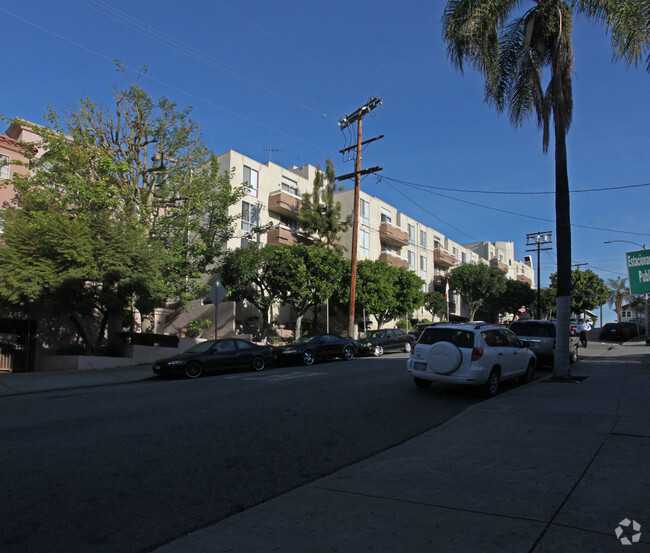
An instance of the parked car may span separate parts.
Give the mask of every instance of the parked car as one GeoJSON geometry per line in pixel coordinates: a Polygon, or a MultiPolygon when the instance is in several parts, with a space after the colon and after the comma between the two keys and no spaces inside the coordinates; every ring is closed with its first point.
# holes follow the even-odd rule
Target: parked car
{"type": "Polygon", "coordinates": [[[456,324],[444,323],[425,329],[419,339],[407,363],[407,370],[414,378],[415,384],[421,388],[429,388],[432,382],[438,382],[478,386],[482,386],[489,397],[496,395],[501,381],[518,377],[521,383],[530,382],[534,379],[536,360],[535,354],[510,330],[501,326],[469,323],[456,324]]]}
{"type": "Polygon", "coordinates": [[[153,372],[158,375],[172,375],[177,374],[184,375],[190,378],[196,378],[207,372],[229,369],[248,368],[261,372],[265,367],[275,359],[270,347],[258,345],[244,339],[220,339],[218,340],[210,340],[196,344],[183,353],[158,360],[153,364],[153,372]]]}
{"type": "Polygon", "coordinates": [[[415,343],[416,338],[413,334],[409,334],[400,329],[395,328],[393,329],[381,329],[368,331],[361,336],[358,341],[360,354],[379,356],[386,352],[399,351],[409,353],[415,343]]]}
{"type": "Polygon", "coordinates": [[[416,341],[422,333],[427,327],[436,325],[442,323],[436,323],[430,322],[432,323],[417,323],[411,328],[410,333],[414,335],[416,337],[416,341]]]}
{"type": "MultiPolygon", "coordinates": [[[[553,364],[556,342],[556,322],[548,320],[519,320],[512,323],[509,328],[523,341],[525,341],[530,349],[534,352],[538,360],[538,365],[545,364],[553,364]]],[[[571,334],[569,338],[569,360],[572,364],[578,361],[579,357],[578,353],[579,343],[579,338],[575,335],[571,334]]]]}
{"type": "Polygon", "coordinates": [[[599,340],[616,340],[625,341],[639,336],[639,334],[645,332],[645,330],[643,326],[638,327],[636,323],[624,322],[618,323],[606,323],[601,329],[599,335],[599,340]]]}
{"type": "Polygon", "coordinates": [[[275,348],[273,351],[280,363],[302,363],[306,365],[312,365],[318,360],[337,358],[341,358],[345,360],[351,360],[358,352],[358,346],[355,340],[348,338],[343,338],[333,334],[318,334],[309,336],[303,336],[295,342],[287,346],[275,348]]]}

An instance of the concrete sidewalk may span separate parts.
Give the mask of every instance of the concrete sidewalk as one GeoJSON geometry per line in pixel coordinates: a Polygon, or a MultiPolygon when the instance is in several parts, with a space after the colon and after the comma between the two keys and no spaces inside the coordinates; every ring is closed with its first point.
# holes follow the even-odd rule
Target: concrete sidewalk
{"type": "Polygon", "coordinates": [[[447,423],[401,445],[157,549],[156,553],[207,553],[226,552],[249,553],[337,553],[530,552],[649,552],[650,548],[650,415],[648,408],[650,377],[650,350],[640,342],[614,345],[604,355],[582,350],[583,362],[573,366],[573,374],[588,377],[579,383],[562,383],[544,379],[508,391],[469,409],[447,423]],[[641,526],[639,538],[634,536],[636,522],[641,526]],[[629,548],[620,540],[629,540],[629,548]]]}

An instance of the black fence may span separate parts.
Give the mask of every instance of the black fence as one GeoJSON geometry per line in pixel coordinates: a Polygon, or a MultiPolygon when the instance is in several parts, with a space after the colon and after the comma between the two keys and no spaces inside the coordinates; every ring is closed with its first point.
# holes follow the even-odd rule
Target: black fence
{"type": "Polygon", "coordinates": [[[0,371],[25,372],[30,372],[35,370],[36,321],[31,320],[9,319],[0,319],[0,371]]]}

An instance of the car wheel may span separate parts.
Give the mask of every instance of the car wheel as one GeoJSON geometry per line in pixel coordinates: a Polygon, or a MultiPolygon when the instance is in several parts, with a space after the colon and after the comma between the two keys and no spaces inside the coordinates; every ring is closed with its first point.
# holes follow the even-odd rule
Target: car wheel
{"type": "Polygon", "coordinates": [[[569,360],[570,364],[573,364],[577,362],[578,362],[579,357],[578,348],[577,346],[570,354],[569,360]]]}
{"type": "Polygon", "coordinates": [[[416,377],[414,377],[414,381],[416,386],[419,388],[424,389],[428,389],[430,388],[432,383],[430,381],[426,380],[416,377]]]}
{"type": "Polygon", "coordinates": [[[384,351],[382,346],[377,345],[374,349],[373,354],[374,356],[379,357],[383,355],[384,351]]]}
{"type": "Polygon", "coordinates": [[[308,350],[303,353],[302,359],[304,364],[310,366],[314,364],[315,360],[315,356],[313,351],[312,350],[308,350]]]}
{"type": "Polygon", "coordinates": [[[202,374],[202,366],[197,362],[191,362],[186,366],[185,373],[188,378],[199,378],[202,374]]]}
{"type": "Polygon", "coordinates": [[[266,366],[264,358],[260,356],[256,356],[252,361],[252,368],[256,371],[260,371],[264,370],[265,366],[266,366]]]}
{"type": "Polygon", "coordinates": [[[499,387],[499,373],[497,369],[493,369],[488,378],[484,386],[484,391],[487,397],[493,397],[497,394],[499,387]]]}
{"type": "MultiPolygon", "coordinates": [[[[353,359],[354,355],[354,352],[351,346],[345,346],[344,350],[343,351],[343,356],[344,360],[348,361],[353,359]]],[[[383,354],[383,349],[382,352],[383,354]]]]}
{"type": "Polygon", "coordinates": [[[528,365],[527,369],[525,373],[519,377],[519,383],[523,384],[532,382],[534,380],[535,372],[535,363],[531,360],[528,365]]]}
{"type": "Polygon", "coordinates": [[[404,350],[402,350],[406,353],[410,353],[412,348],[411,344],[408,342],[407,342],[404,347],[404,350]]]}

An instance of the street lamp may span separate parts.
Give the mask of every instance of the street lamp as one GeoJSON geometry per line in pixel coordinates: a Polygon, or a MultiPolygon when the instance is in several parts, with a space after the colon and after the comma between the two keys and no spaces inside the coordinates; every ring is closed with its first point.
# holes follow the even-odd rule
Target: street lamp
{"type": "MultiPolygon", "coordinates": [[[[649,334],[648,329],[648,294],[646,291],[645,296],[645,314],[644,327],[646,336],[650,335],[649,334]]],[[[618,242],[629,243],[640,247],[644,250],[646,249],[646,245],[627,240],[622,240],[612,240],[603,242],[606,244],[618,242]]]]}

